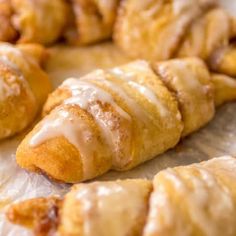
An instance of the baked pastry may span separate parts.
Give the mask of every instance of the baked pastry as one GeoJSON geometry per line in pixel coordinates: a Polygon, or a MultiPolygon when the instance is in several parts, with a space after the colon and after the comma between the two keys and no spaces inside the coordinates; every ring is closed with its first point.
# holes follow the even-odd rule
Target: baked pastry
{"type": "Polygon", "coordinates": [[[0,29],[0,41],[8,41],[10,42],[15,40],[17,36],[17,32],[14,28],[12,24],[11,19],[13,13],[11,7],[11,0],[0,0],[0,20],[1,24],[0,29]]]}
{"type": "MultiPolygon", "coordinates": [[[[216,98],[213,93],[214,85],[206,66],[199,58],[189,58],[180,60],[176,59],[161,63],[156,63],[151,66],[147,61],[137,61],[112,69],[95,71],[77,80],[72,78],[67,80],[49,96],[43,110],[45,117],[26,137],[17,149],[16,160],[21,167],[34,172],[42,172],[54,179],[65,182],[73,183],[93,178],[106,172],[110,169],[125,171],[132,168],[160,154],[173,147],[179,142],[180,138],[197,130],[210,121],[214,115],[215,109],[215,100],[220,102],[236,99],[235,94],[227,94],[223,96],[220,92],[216,92],[216,98]]],[[[233,91],[236,83],[234,79],[225,80],[221,79],[220,86],[214,87],[217,89],[226,88],[233,91]]]]}
{"type": "Polygon", "coordinates": [[[236,211],[236,181],[236,176],[235,172],[236,162],[235,158],[226,157],[213,159],[209,161],[184,167],[179,167],[165,170],[156,175],[153,181],[154,189],[149,204],[149,213],[143,236],[170,235],[201,235],[208,236],[213,235],[217,236],[224,235],[230,236],[236,234],[236,227],[235,223],[236,211]]]}
{"type": "Polygon", "coordinates": [[[71,0],[72,8],[74,14],[74,18],[71,23],[70,28],[69,26],[66,33],[66,37],[69,42],[73,44],[79,44],[81,45],[94,43],[103,40],[110,38],[112,34],[113,30],[113,26],[115,22],[117,10],[120,0],[110,0],[106,1],[100,0],[71,0]]]}
{"type": "Polygon", "coordinates": [[[152,187],[151,181],[145,180],[127,180],[108,182],[97,182],[84,184],[80,184],[73,186],[70,192],[62,199],[57,199],[53,197],[33,199],[14,204],[9,209],[7,213],[8,219],[12,222],[33,229],[36,236],[62,235],[64,236],[75,235],[88,236],[92,235],[103,236],[124,236],[128,235],[132,236],[181,235],[201,235],[208,236],[213,235],[218,236],[222,235],[229,236],[236,234],[236,227],[235,223],[236,213],[236,176],[235,172],[236,164],[236,159],[229,157],[220,157],[198,164],[182,167],[170,168],[162,171],[155,176],[152,187]]]}
{"type": "Polygon", "coordinates": [[[180,1],[176,0],[170,1],[158,1],[154,0],[146,1],[140,1],[137,5],[137,1],[133,0],[123,0],[119,9],[115,27],[114,36],[115,41],[126,53],[135,58],[143,58],[154,61],[159,60],[166,60],[174,56],[185,36],[191,24],[195,19],[203,14],[209,9],[213,8],[216,4],[216,0],[186,0],[180,1]]]}
{"type": "Polygon", "coordinates": [[[39,62],[42,62],[44,50],[40,45],[31,45],[23,47],[21,46],[17,47],[7,43],[0,43],[0,116],[0,139],[9,137],[23,130],[31,123],[42,106],[48,94],[51,90],[51,85],[48,76],[39,66],[39,62]],[[31,50],[28,50],[30,46],[31,50]]]}
{"type": "Polygon", "coordinates": [[[11,3],[14,14],[12,19],[14,27],[19,33],[19,43],[32,43],[50,44],[58,40],[61,36],[67,23],[68,13],[68,6],[65,0],[55,0],[51,1],[45,0],[11,0],[11,3]]]}
{"type": "Polygon", "coordinates": [[[123,0],[119,9],[114,32],[114,38],[117,45],[133,58],[143,58],[154,61],[161,60],[166,60],[171,58],[188,57],[197,56],[207,61],[214,71],[232,76],[236,75],[235,70],[233,56],[235,54],[232,50],[230,45],[231,41],[236,35],[236,20],[225,10],[218,7],[217,0],[186,0],[180,1],[176,0],[170,1],[157,1],[153,0],[140,2],[133,0],[123,0]],[[227,54],[224,58],[221,54],[227,54]],[[226,52],[225,48],[231,49],[226,52]]]}

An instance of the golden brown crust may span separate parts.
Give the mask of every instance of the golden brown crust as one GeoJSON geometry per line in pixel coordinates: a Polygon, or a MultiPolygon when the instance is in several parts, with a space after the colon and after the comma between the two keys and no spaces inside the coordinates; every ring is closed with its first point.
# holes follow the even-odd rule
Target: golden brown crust
{"type": "Polygon", "coordinates": [[[49,197],[47,198],[39,198],[27,200],[13,205],[11,207],[7,212],[7,216],[9,220],[13,223],[21,225],[28,228],[31,228],[36,236],[42,236],[53,235],[57,228],[59,221],[58,211],[61,204],[61,200],[57,197],[49,197]]]}
{"type": "MultiPolygon", "coordinates": [[[[83,164],[81,159],[81,155],[78,149],[70,143],[68,141],[65,137],[61,136],[56,138],[50,139],[38,146],[33,148],[29,144],[31,139],[37,132],[43,124],[43,121],[35,127],[34,131],[28,134],[22,144],[18,147],[17,152],[17,162],[21,167],[35,172],[39,172],[47,174],[50,177],[56,180],[70,183],[74,183],[80,180],[84,179],[83,164]],[[25,158],[27,155],[27,159],[25,158]]],[[[111,166],[111,160],[105,143],[101,141],[99,131],[93,122],[91,117],[84,111],[78,107],[70,106],[62,107],[55,108],[45,119],[54,119],[60,116],[60,112],[64,109],[68,112],[85,120],[88,124],[94,131],[98,141],[99,145],[93,157],[93,167],[96,172],[96,175],[106,172],[111,166]]]]}
{"type": "Polygon", "coordinates": [[[111,37],[116,16],[116,13],[118,6],[120,0],[110,0],[106,1],[98,0],[71,0],[72,8],[74,13],[74,17],[75,25],[70,27],[66,34],[66,37],[70,43],[75,44],[89,44],[101,41],[107,39],[111,37]]]}
{"type": "Polygon", "coordinates": [[[137,61],[126,65],[106,71],[98,70],[83,77],[79,80],[71,79],[66,81],[50,96],[44,107],[44,114],[49,114],[26,138],[19,147],[17,151],[17,161],[21,167],[35,171],[39,168],[53,178],[67,182],[76,182],[92,178],[106,172],[110,169],[127,170],[175,146],[180,138],[183,126],[177,102],[158,76],[154,73],[149,64],[143,61],[137,61]]]}
{"type": "Polygon", "coordinates": [[[0,0],[0,20],[1,24],[0,29],[0,41],[4,41],[11,42],[15,41],[17,37],[17,33],[15,29],[12,24],[11,19],[13,12],[11,6],[11,0],[0,0]]]}

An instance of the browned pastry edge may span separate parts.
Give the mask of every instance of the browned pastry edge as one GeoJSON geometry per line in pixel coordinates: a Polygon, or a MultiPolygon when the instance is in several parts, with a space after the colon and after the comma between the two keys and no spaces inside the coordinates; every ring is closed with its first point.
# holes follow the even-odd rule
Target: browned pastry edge
{"type": "Polygon", "coordinates": [[[28,205],[28,200],[21,202],[23,203],[19,206],[16,204],[8,210],[7,215],[8,219],[13,222],[34,230],[35,235],[39,235],[41,236],[46,235],[50,235],[56,231],[59,221],[59,213],[58,211],[60,207],[61,203],[61,199],[57,197],[51,197],[47,198],[42,198],[32,199],[28,205]]]}

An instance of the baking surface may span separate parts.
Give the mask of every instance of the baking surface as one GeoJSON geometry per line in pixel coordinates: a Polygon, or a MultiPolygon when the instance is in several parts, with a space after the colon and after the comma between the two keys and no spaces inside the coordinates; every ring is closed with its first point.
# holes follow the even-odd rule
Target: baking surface
{"type": "MultiPolygon", "coordinates": [[[[152,178],[159,170],[169,167],[181,165],[185,165],[223,155],[228,154],[236,157],[236,103],[232,103],[219,108],[213,121],[207,126],[184,140],[174,149],[130,171],[124,172],[116,172],[112,171],[96,179],[98,180],[112,180],[126,178],[152,178]]],[[[5,220],[4,212],[8,204],[17,201],[28,198],[52,195],[56,194],[61,195],[68,191],[70,186],[54,183],[43,176],[29,173],[19,168],[15,162],[15,155],[16,148],[23,135],[17,137],[0,143],[0,205],[0,235],[5,235],[13,236],[18,235],[25,236],[31,235],[28,231],[17,226],[13,226],[5,220]]],[[[55,87],[59,84],[66,78],[76,76],[80,76],[96,68],[106,68],[119,65],[130,61],[116,47],[109,42],[86,48],[70,48],[63,46],[58,46],[50,49],[51,57],[46,68],[52,79],[55,87]]],[[[236,11],[236,3],[232,0],[222,0],[223,5],[229,8],[231,12],[236,11]]]]}

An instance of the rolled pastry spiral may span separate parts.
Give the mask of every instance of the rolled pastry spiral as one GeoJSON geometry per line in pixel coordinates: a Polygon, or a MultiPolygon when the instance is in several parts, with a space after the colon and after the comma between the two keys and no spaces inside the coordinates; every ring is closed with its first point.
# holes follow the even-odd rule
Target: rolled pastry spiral
{"type": "Polygon", "coordinates": [[[105,70],[97,70],[79,79],[72,78],[67,80],[49,96],[43,110],[45,117],[26,137],[17,149],[16,158],[18,164],[22,167],[31,171],[44,173],[54,179],[65,182],[73,183],[93,178],[106,172],[111,169],[122,171],[130,169],[172,148],[179,142],[181,138],[197,130],[209,122],[214,115],[216,105],[236,99],[236,81],[229,77],[218,75],[210,76],[209,71],[202,60],[195,58],[186,58],[151,64],[145,61],[135,61],[116,68],[105,70]]]}
{"type": "Polygon", "coordinates": [[[51,85],[47,74],[41,69],[40,64],[44,58],[45,50],[42,46],[34,44],[14,46],[7,43],[0,43],[0,140],[11,136],[25,129],[33,120],[45,101],[47,96],[51,90],[51,85]]]}
{"type": "Polygon", "coordinates": [[[233,44],[231,46],[231,40],[235,38],[236,34],[236,19],[229,15],[226,11],[218,6],[218,0],[182,0],[184,1],[173,0],[169,1],[165,0],[157,0],[141,1],[137,4],[136,0],[123,0],[119,9],[114,32],[114,38],[116,43],[129,55],[134,58],[142,58],[154,61],[161,60],[165,60],[173,58],[197,56],[205,60],[209,64],[211,68],[217,72],[233,76],[236,76],[235,66],[235,50],[233,44]]]}
{"type": "Polygon", "coordinates": [[[196,235],[201,236],[232,236],[236,234],[236,176],[235,172],[236,164],[236,159],[227,156],[213,159],[202,163],[179,167],[169,168],[158,173],[152,181],[141,179],[133,179],[104,182],[98,182],[79,184],[72,187],[71,191],[62,198],[53,197],[33,199],[14,204],[10,207],[7,213],[8,219],[15,224],[19,224],[32,229],[36,236],[47,236],[51,235],[68,236],[112,236],[162,236],[166,235],[171,236],[192,236],[196,235]]]}

